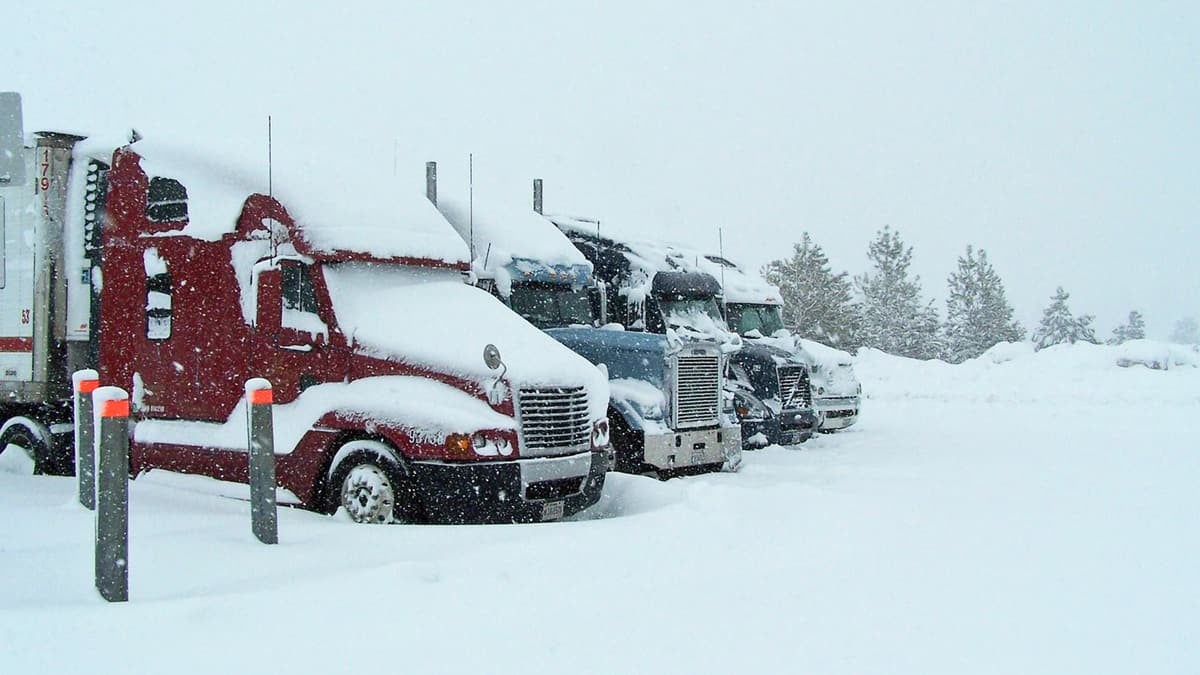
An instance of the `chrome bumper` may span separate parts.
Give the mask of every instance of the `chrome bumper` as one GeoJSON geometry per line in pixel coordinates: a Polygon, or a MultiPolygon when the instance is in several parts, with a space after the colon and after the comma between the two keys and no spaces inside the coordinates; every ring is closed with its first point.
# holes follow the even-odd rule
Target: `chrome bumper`
{"type": "Polygon", "coordinates": [[[673,469],[723,463],[732,458],[740,458],[741,448],[741,435],[739,426],[701,430],[695,430],[666,434],[645,434],[644,439],[644,462],[658,469],[673,469]]]}

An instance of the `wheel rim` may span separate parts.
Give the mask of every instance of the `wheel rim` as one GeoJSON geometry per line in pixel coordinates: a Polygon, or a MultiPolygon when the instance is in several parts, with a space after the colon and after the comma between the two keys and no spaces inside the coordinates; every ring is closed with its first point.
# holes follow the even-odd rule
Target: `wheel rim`
{"type": "Polygon", "coordinates": [[[389,523],[394,521],[395,492],[392,484],[385,472],[376,465],[365,463],[353,467],[342,481],[341,503],[353,521],[361,523],[389,523]]]}

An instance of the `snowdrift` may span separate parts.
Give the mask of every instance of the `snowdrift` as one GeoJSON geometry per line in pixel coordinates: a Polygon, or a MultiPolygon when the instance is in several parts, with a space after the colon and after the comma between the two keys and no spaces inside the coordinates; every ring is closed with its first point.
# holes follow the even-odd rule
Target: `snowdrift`
{"type": "Polygon", "coordinates": [[[955,365],[936,360],[923,361],[890,355],[871,348],[859,349],[853,365],[863,385],[863,396],[869,400],[927,399],[974,402],[1012,402],[1036,405],[1149,403],[1168,405],[1195,405],[1200,402],[1200,353],[1188,347],[1147,340],[1138,340],[1117,346],[1084,343],[1056,345],[1036,352],[1029,342],[998,344],[977,358],[955,365]]]}

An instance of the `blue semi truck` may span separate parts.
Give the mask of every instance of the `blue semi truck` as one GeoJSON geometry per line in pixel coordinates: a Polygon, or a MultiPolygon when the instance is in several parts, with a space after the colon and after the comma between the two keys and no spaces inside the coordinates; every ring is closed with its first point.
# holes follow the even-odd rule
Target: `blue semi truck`
{"type": "Polygon", "coordinates": [[[702,265],[706,260],[674,245],[602,234],[596,221],[552,214],[549,218],[593,265],[611,318],[628,330],[672,336],[684,335],[701,336],[725,345],[736,344],[740,347],[730,352],[725,371],[725,396],[734,410],[742,430],[743,447],[750,449],[771,444],[794,445],[808,440],[816,430],[817,418],[812,406],[809,363],[800,353],[755,340],[744,340],[727,326],[722,310],[723,302],[721,283],[702,265]]]}
{"type": "MultiPolygon", "coordinates": [[[[506,204],[505,196],[480,192],[468,200],[438,196],[437,165],[427,163],[427,195],[471,247],[473,260],[470,281],[495,295],[525,319],[607,372],[611,391],[608,417],[615,470],[631,473],[652,473],[661,477],[739,468],[741,461],[742,432],[725,394],[724,371],[736,344],[716,341],[706,335],[631,331],[606,320],[608,292],[595,273],[595,266],[548,220],[529,207],[506,204]]],[[[666,274],[658,284],[683,281],[666,274]]]]}

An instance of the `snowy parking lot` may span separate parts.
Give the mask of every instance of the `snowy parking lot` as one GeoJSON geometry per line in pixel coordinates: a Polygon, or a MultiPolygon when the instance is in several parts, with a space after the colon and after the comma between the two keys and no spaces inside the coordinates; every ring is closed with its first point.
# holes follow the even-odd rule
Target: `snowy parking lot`
{"type": "Polygon", "coordinates": [[[0,672],[346,672],[350,670],[428,672],[1178,673],[1200,671],[1200,369],[1117,368],[1105,348],[1081,346],[1030,354],[1022,351],[956,366],[861,353],[856,366],[868,397],[858,426],[795,448],[771,447],[748,454],[742,472],[670,480],[610,474],[602,502],[571,522],[506,526],[363,526],[299,510],[280,510],[280,546],[262,546],[252,538],[246,502],[221,496],[205,481],[151,473],[131,483],[130,603],[107,605],[92,589],[92,515],[74,503],[74,479],[0,474],[0,672]]]}

